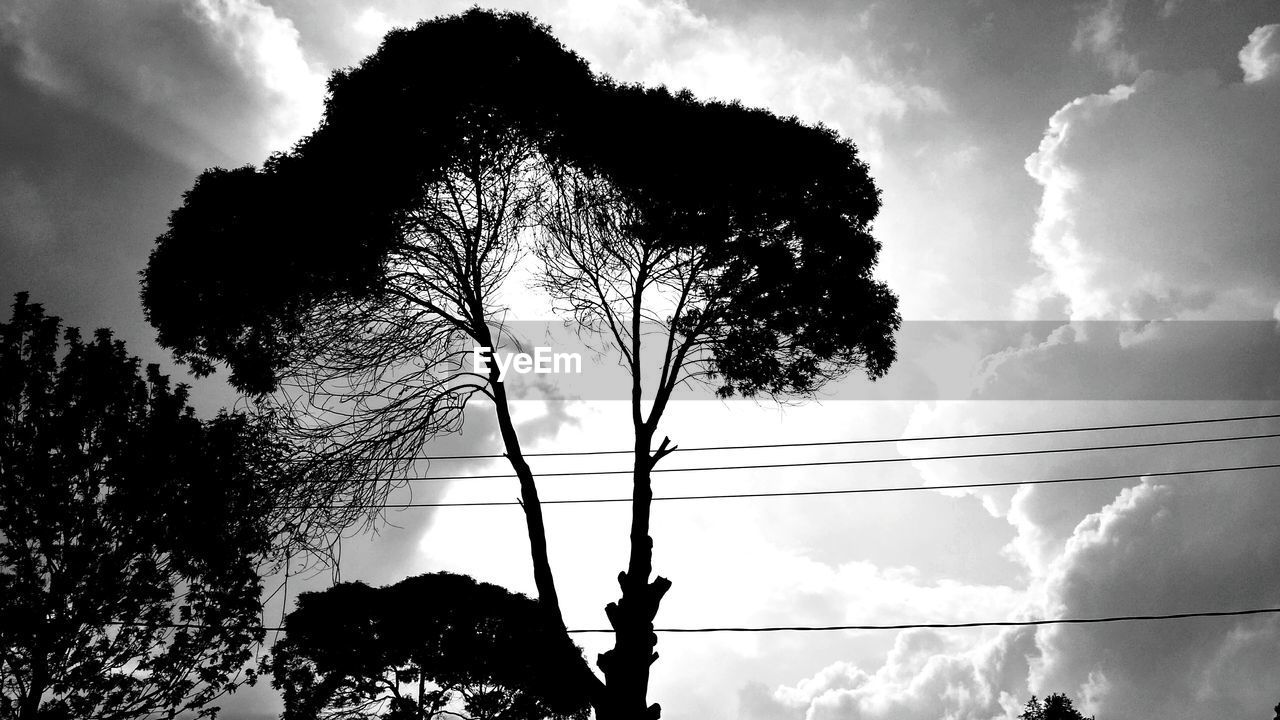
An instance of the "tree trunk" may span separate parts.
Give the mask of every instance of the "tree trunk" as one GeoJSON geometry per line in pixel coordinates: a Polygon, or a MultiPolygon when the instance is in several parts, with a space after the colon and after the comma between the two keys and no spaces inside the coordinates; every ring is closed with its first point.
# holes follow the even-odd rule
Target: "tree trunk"
{"type": "Polygon", "coordinates": [[[44,634],[43,629],[39,634],[41,640],[37,643],[39,647],[32,648],[32,671],[26,695],[21,700],[17,716],[19,720],[34,720],[38,717],[45,688],[49,681],[49,674],[47,654],[44,649],[43,638],[44,634]]]}
{"type": "Polygon", "coordinates": [[[418,686],[418,716],[419,720],[426,720],[427,716],[425,701],[425,673],[420,667],[418,670],[419,681],[418,686]]]}
{"type": "MultiPolygon", "coordinates": [[[[653,541],[649,534],[650,508],[652,499],[651,471],[657,461],[669,451],[665,438],[657,453],[649,454],[654,429],[646,424],[637,422],[635,438],[632,515],[628,569],[618,575],[622,595],[619,601],[606,606],[606,614],[615,632],[615,648],[597,656],[597,665],[606,677],[603,683],[588,669],[583,680],[598,720],[657,720],[661,714],[659,704],[647,704],[649,667],[657,658],[654,648],[657,640],[653,625],[660,601],[672,584],[659,576],[651,583],[653,541]]],[[[560,607],[549,560],[542,509],[531,469],[523,456],[511,416],[504,385],[498,378],[496,366],[491,363],[489,377],[506,455],[519,480],[522,507],[525,514],[539,603],[557,627],[566,628],[560,607]]]]}
{"type": "Polygon", "coordinates": [[[534,578],[540,601],[557,625],[564,627],[548,553],[542,509],[531,469],[522,454],[502,383],[496,381],[492,383],[500,430],[507,458],[518,478],[520,488],[521,504],[525,515],[533,564],[534,578]]]}
{"type": "Polygon", "coordinates": [[[619,601],[606,606],[606,614],[615,633],[615,647],[600,655],[596,662],[605,676],[606,697],[601,706],[597,706],[597,720],[657,720],[662,712],[658,704],[648,705],[647,692],[651,664],[657,659],[654,621],[661,600],[672,584],[659,576],[651,582],[653,541],[649,533],[651,499],[651,470],[665,449],[666,440],[657,455],[650,457],[651,432],[637,432],[633,483],[631,545],[628,569],[617,576],[622,594],[619,601]]]}
{"type": "MultiPolygon", "coordinates": [[[[521,497],[521,505],[525,515],[535,582],[539,603],[551,623],[563,630],[567,630],[562,614],[550,564],[542,510],[532,471],[523,456],[511,416],[504,386],[497,378],[495,369],[491,374],[491,381],[500,429],[508,461],[518,477],[521,497]]],[[[583,683],[598,715],[605,689],[599,679],[588,669],[584,669],[583,683]]]]}

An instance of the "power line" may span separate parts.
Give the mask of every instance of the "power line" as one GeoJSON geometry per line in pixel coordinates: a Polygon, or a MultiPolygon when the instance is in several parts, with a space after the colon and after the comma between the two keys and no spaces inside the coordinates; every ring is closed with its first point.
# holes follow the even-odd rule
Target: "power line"
{"type": "MultiPolygon", "coordinates": [[[[812,632],[862,630],[953,629],[968,628],[1096,624],[1132,621],[1155,621],[1217,617],[1244,616],[1280,613],[1280,607],[1241,610],[1180,613],[1155,615],[1132,615],[1084,618],[1043,619],[1019,621],[991,621],[973,622],[848,625],[802,626],[663,628],[655,628],[655,632],[678,633],[712,633],[721,632],[744,633],[783,632],[812,632]]],[[[568,633],[612,633],[612,629],[570,629],[568,633]]]]}
{"type": "MultiPolygon", "coordinates": [[[[798,447],[813,447],[970,439],[1026,436],[1165,427],[1184,426],[1273,419],[1280,418],[1280,413],[1242,416],[1110,425],[963,434],[920,436],[900,438],[858,439],[821,441],[801,441],[777,443],[678,447],[673,452],[696,452],[730,450],[772,449],[798,447]]],[[[521,454],[526,457],[559,457],[632,454],[634,449],[559,451],[527,452],[521,454]]],[[[389,458],[399,460],[456,460],[501,459],[507,456],[503,453],[486,454],[430,455],[389,458]]]]}
{"type": "MultiPolygon", "coordinates": [[[[675,468],[654,468],[651,473],[673,473],[834,466],[985,458],[1041,455],[1190,445],[1274,438],[1280,437],[1280,433],[1261,434],[1212,438],[1203,438],[1079,447],[955,454],[912,457],[880,458],[728,465],[675,468]]],[[[407,476],[402,478],[368,477],[365,481],[391,481],[432,482],[491,479],[515,479],[515,475],[509,473],[431,476],[407,476]]],[[[631,469],[615,470],[567,471],[535,473],[536,477],[571,477],[625,475],[633,473],[631,469]]],[[[318,479],[304,482],[331,484],[352,482],[344,480],[318,479]]]]}
{"type": "MultiPolygon", "coordinates": [[[[1271,469],[1280,469],[1280,463],[1125,474],[1014,481],[998,481],[945,485],[883,486],[864,488],[846,488],[819,490],[655,496],[652,501],[679,501],[814,496],[970,489],[1032,485],[1044,485],[1082,483],[1150,477],[1172,477],[1271,469]]],[[[458,507],[519,506],[520,501],[473,501],[463,502],[352,504],[341,506],[354,509],[396,509],[458,507]]],[[[544,499],[539,504],[591,504],[631,502],[631,497],[617,498],[544,499]]],[[[282,506],[281,509],[321,509],[328,506],[301,505],[297,506],[282,506]]]]}
{"type": "MultiPolygon", "coordinates": [[[[654,632],[673,633],[755,633],[848,631],[852,630],[873,631],[920,629],[962,629],[969,628],[1099,624],[1135,621],[1162,621],[1198,618],[1236,617],[1280,613],[1280,606],[1239,610],[1127,615],[1084,618],[1070,618],[942,623],[864,624],[810,626],[773,626],[739,627],[729,626],[682,628],[655,628],[654,632]]],[[[193,629],[210,629],[207,625],[195,623],[146,623],[110,621],[103,625],[152,628],[193,629]]],[[[569,634],[589,634],[612,633],[612,629],[593,629],[567,629],[569,634]]],[[[266,632],[289,631],[283,626],[262,626],[254,628],[266,632]]]]}

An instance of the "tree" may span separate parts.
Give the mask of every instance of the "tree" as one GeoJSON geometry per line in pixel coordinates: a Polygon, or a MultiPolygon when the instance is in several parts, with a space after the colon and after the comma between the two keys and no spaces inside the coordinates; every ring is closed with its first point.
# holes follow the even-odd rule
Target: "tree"
{"type": "Polygon", "coordinates": [[[172,387],[154,364],[141,376],[139,364],[105,329],[86,342],[73,327],[60,333],[60,321],[18,294],[10,323],[0,325],[0,652],[0,718],[133,718],[215,714],[208,702],[253,676],[239,673],[261,639],[257,562],[268,553],[273,538],[265,523],[268,499],[260,481],[281,455],[267,429],[240,415],[224,413],[202,422],[188,405],[185,386],[172,387]]]}
{"type": "Polygon", "coordinates": [[[599,659],[607,683],[632,717],[644,716],[648,666],[656,659],[653,620],[670,583],[661,577],[652,580],[652,540],[648,532],[652,469],[671,450],[666,439],[651,453],[661,418],[677,386],[690,381],[710,382],[721,396],[765,394],[780,398],[810,395],[828,381],[860,367],[872,380],[883,374],[894,359],[893,333],[899,325],[895,295],[870,277],[879,248],[869,229],[879,207],[878,193],[853,144],[832,131],[733,103],[703,102],[688,93],[604,83],[590,126],[572,134],[574,158],[552,165],[552,192],[539,222],[544,241],[535,248],[544,268],[540,284],[584,329],[596,332],[630,372],[634,446],[631,551],[627,570],[618,577],[623,597],[606,609],[618,643],[599,659]]]}
{"type": "Polygon", "coordinates": [[[1278,703],[1274,709],[1275,711],[1275,716],[1274,720],[1280,720],[1280,703],[1278,703]]]}
{"type": "Polygon", "coordinates": [[[685,382],[713,380],[721,394],[804,396],[857,367],[876,378],[892,363],[897,298],[871,275],[879,248],[869,229],[879,207],[878,192],[853,145],[830,130],[729,103],[703,102],[686,93],[622,85],[597,77],[528,16],[471,11],[390,33],[378,51],[352,70],[334,74],[322,127],[292,150],[256,168],[206,171],[173,214],[144,272],[144,305],[163,343],[201,374],[226,363],[234,384],[295,421],[296,436],[310,451],[300,460],[332,527],[341,527],[386,495],[434,435],[456,429],[469,399],[484,396],[494,407],[506,455],[519,481],[539,601],[553,624],[563,628],[535,479],[526,462],[497,370],[470,374],[461,358],[473,346],[496,347],[504,340],[502,280],[530,252],[541,263],[541,284],[590,331],[599,331],[631,372],[634,466],[630,558],[620,579],[621,599],[607,608],[617,644],[597,661],[605,680],[583,673],[600,719],[658,717],[646,699],[649,665],[656,657],[653,621],[668,581],[651,577],[650,472],[674,447],[653,441],[674,388],[685,382]],[[651,401],[646,396],[641,322],[663,328],[651,401]]]}
{"type": "Polygon", "coordinates": [[[542,192],[541,159],[558,145],[566,110],[581,106],[592,79],[586,65],[526,16],[473,11],[389,32],[379,50],[352,69],[333,73],[323,124],[290,153],[275,155],[260,168],[210,169],[199,177],[159,238],[144,273],[142,303],[161,343],[201,376],[226,363],[232,384],[299,422],[291,427],[316,490],[310,504],[330,507],[309,519],[319,528],[338,530],[357,520],[391,491],[391,484],[360,479],[403,476],[431,437],[459,428],[466,403],[477,394],[492,400],[513,465],[519,467],[541,597],[552,614],[559,614],[541,533],[541,509],[515,435],[504,387],[495,374],[474,375],[467,357],[474,346],[499,347],[504,341],[498,289],[525,251],[523,237],[542,192]]]}
{"type": "Polygon", "coordinates": [[[288,634],[274,647],[269,669],[285,701],[285,720],[380,717],[425,719],[452,715],[475,720],[536,720],[550,717],[584,720],[589,712],[588,699],[573,677],[587,671],[581,653],[529,598],[465,576],[438,573],[413,577],[387,587],[371,588],[361,583],[341,583],[321,592],[303,593],[284,623],[288,634]]]}
{"type": "Polygon", "coordinates": [[[1054,694],[1047,696],[1042,703],[1033,695],[1018,720],[1093,720],[1092,716],[1087,719],[1073,706],[1072,702],[1065,694],[1054,694]]]}

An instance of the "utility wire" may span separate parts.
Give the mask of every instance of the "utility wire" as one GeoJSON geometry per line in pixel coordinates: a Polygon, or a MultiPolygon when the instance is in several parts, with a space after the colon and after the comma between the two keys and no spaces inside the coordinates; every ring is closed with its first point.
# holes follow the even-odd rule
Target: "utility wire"
{"type": "MultiPolygon", "coordinates": [[[[1280,607],[1271,607],[1231,611],[1217,611],[1148,615],[1132,615],[1084,618],[1043,619],[1019,621],[994,621],[942,623],[876,624],[852,625],[799,626],[731,627],[673,628],[655,628],[655,632],[678,633],[712,633],[721,632],[744,633],[785,632],[815,632],[853,630],[876,631],[881,630],[935,629],[981,628],[988,627],[1022,627],[1035,626],[1097,624],[1133,621],[1156,621],[1198,618],[1244,616],[1280,613],[1280,607]]],[[[567,633],[612,633],[612,629],[570,629],[567,633]]]]}
{"type": "MultiPolygon", "coordinates": [[[[671,468],[654,468],[651,473],[673,473],[834,466],[928,461],[1040,455],[1204,444],[1274,438],[1280,437],[1280,432],[1272,433],[1212,438],[1203,438],[1079,447],[955,454],[909,457],[833,460],[671,468]]],[[[408,476],[401,478],[373,477],[363,481],[393,481],[432,482],[491,479],[515,479],[515,475],[509,473],[431,476],[408,476]]],[[[568,471],[534,473],[538,477],[566,477],[630,475],[633,469],[614,470],[568,471]]],[[[323,484],[346,484],[347,480],[317,479],[302,481],[323,484]]]]}
{"type": "MultiPolygon", "coordinates": [[[[1097,624],[1136,621],[1162,621],[1197,618],[1237,617],[1270,614],[1280,614],[1280,606],[1228,611],[1215,611],[1162,614],[1144,614],[1081,618],[1073,618],[943,623],[864,624],[811,626],[807,625],[783,626],[731,627],[655,628],[654,632],[673,633],[720,633],[822,632],[858,630],[871,631],[922,629],[952,629],[998,627],[1014,627],[1097,624]]],[[[194,629],[209,629],[206,625],[194,623],[140,623],[111,621],[104,625],[153,628],[194,629]]],[[[613,629],[567,629],[567,634],[612,633],[613,629]]],[[[284,625],[255,627],[266,632],[279,631],[287,632],[288,628],[284,625]]]]}
{"type": "MultiPolygon", "coordinates": [[[[652,501],[679,501],[814,496],[970,489],[1032,485],[1044,485],[1082,483],[1149,477],[1167,477],[1201,475],[1215,473],[1227,473],[1280,468],[1280,463],[1125,474],[1015,481],[998,481],[945,485],[889,486],[796,491],[655,496],[652,501]]],[[[342,505],[342,507],[357,509],[394,509],[460,507],[516,506],[521,501],[472,501],[468,502],[387,503],[342,505]]],[[[632,497],[619,498],[542,499],[539,504],[590,504],[632,502],[632,497]]],[[[321,509],[331,506],[300,505],[282,507],[279,509],[321,509]]]]}
{"type": "MultiPolygon", "coordinates": [[[[1280,418],[1280,413],[1255,415],[1111,425],[991,432],[985,433],[919,436],[900,438],[859,439],[820,441],[799,441],[778,443],[677,447],[672,452],[700,452],[709,451],[767,449],[874,444],[1028,436],[1149,428],[1184,426],[1273,419],[1280,418]]],[[[558,457],[632,454],[634,449],[618,450],[550,451],[521,453],[526,457],[558,457]]],[[[500,459],[506,457],[503,453],[486,454],[430,455],[397,457],[388,459],[407,460],[461,460],[500,459]]]]}

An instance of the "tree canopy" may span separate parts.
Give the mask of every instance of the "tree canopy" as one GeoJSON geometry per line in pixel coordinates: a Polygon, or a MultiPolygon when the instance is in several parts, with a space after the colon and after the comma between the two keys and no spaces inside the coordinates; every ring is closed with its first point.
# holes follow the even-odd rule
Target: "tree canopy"
{"type": "Polygon", "coordinates": [[[880,206],[879,193],[854,144],[830,129],[733,102],[700,100],[688,92],[621,84],[604,79],[597,84],[591,113],[570,136],[571,151],[554,166],[558,192],[543,223],[548,240],[537,249],[545,267],[541,286],[586,324],[617,327],[621,352],[637,339],[629,337],[631,314],[671,332],[674,351],[687,343],[685,355],[662,359],[664,365],[688,363],[693,375],[715,380],[719,395],[806,395],[856,367],[874,379],[885,373],[895,357],[893,335],[900,323],[894,293],[872,276],[880,246],[870,231],[880,206]]]}
{"type": "Polygon", "coordinates": [[[357,66],[331,75],[322,125],[290,152],[274,155],[259,168],[211,169],[202,174],[174,212],[143,273],[143,305],[163,344],[202,375],[221,362],[231,367],[233,384],[251,394],[274,389],[288,364],[322,349],[305,341],[317,307],[332,299],[352,303],[407,289],[431,306],[411,301],[412,309],[447,315],[466,330],[489,299],[466,291],[473,280],[485,284],[505,261],[510,230],[519,228],[528,195],[506,186],[495,208],[465,185],[486,183],[498,172],[520,169],[524,155],[533,149],[552,150],[566,123],[560,116],[581,107],[592,77],[585,64],[526,15],[472,11],[389,32],[378,50],[357,66]],[[421,285],[393,281],[398,264],[426,260],[432,264],[421,285]],[[493,167],[511,161],[518,167],[493,167]]]}
{"type": "Polygon", "coordinates": [[[667,250],[697,252],[699,274],[679,331],[712,338],[712,371],[723,379],[722,393],[808,393],[831,376],[858,365],[874,378],[894,360],[892,335],[899,322],[893,292],[871,277],[880,244],[870,235],[880,196],[854,145],[831,130],[735,103],[699,100],[690,93],[623,84],[592,75],[585,63],[528,16],[474,10],[391,31],[375,54],[330,79],[324,123],[291,151],[271,157],[261,168],[210,169],[188,190],[144,271],[143,304],[164,345],[202,374],[225,362],[237,387],[254,394],[273,390],[292,363],[326,346],[305,342],[320,307],[410,295],[414,311],[447,319],[467,336],[501,315],[492,291],[521,248],[515,233],[533,224],[550,194],[545,173],[573,171],[599,180],[628,207],[627,235],[667,250]],[[498,202],[483,203],[484,188],[466,198],[452,176],[478,168],[466,181],[500,183],[498,202]]]}
{"type": "Polygon", "coordinates": [[[258,562],[269,553],[274,537],[266,522],[270,503],[262,482],[282,456],[268,429],[243,416],[224,413],[207,422],[195,417],[184,386],[172,387],[154,364],[144,369],[106,329],[86,340],[19,294],[9,323],[0,325],[0,650],[0,718],[170,718],[180,713],[212,714],[211,700],[253,676],[239,675],[260,639],[258,562]]]}
{"type": "Polygon", "coordinates": [[[303,593],[285,622],[287,635],[275,645],[270,663],[274,686],[281,690],[285,701],[285,720],[356,718],[434,718],[445,713],[475,720],[537,720],[543,718],[585,719],[589,709],[587,691],[578,680],[586,668],[580,652],[528,597],[461,575],[437,573],[412,577],[390,586],[373,588],[361,583],[341,583],[321,592],[303,593]]]}

